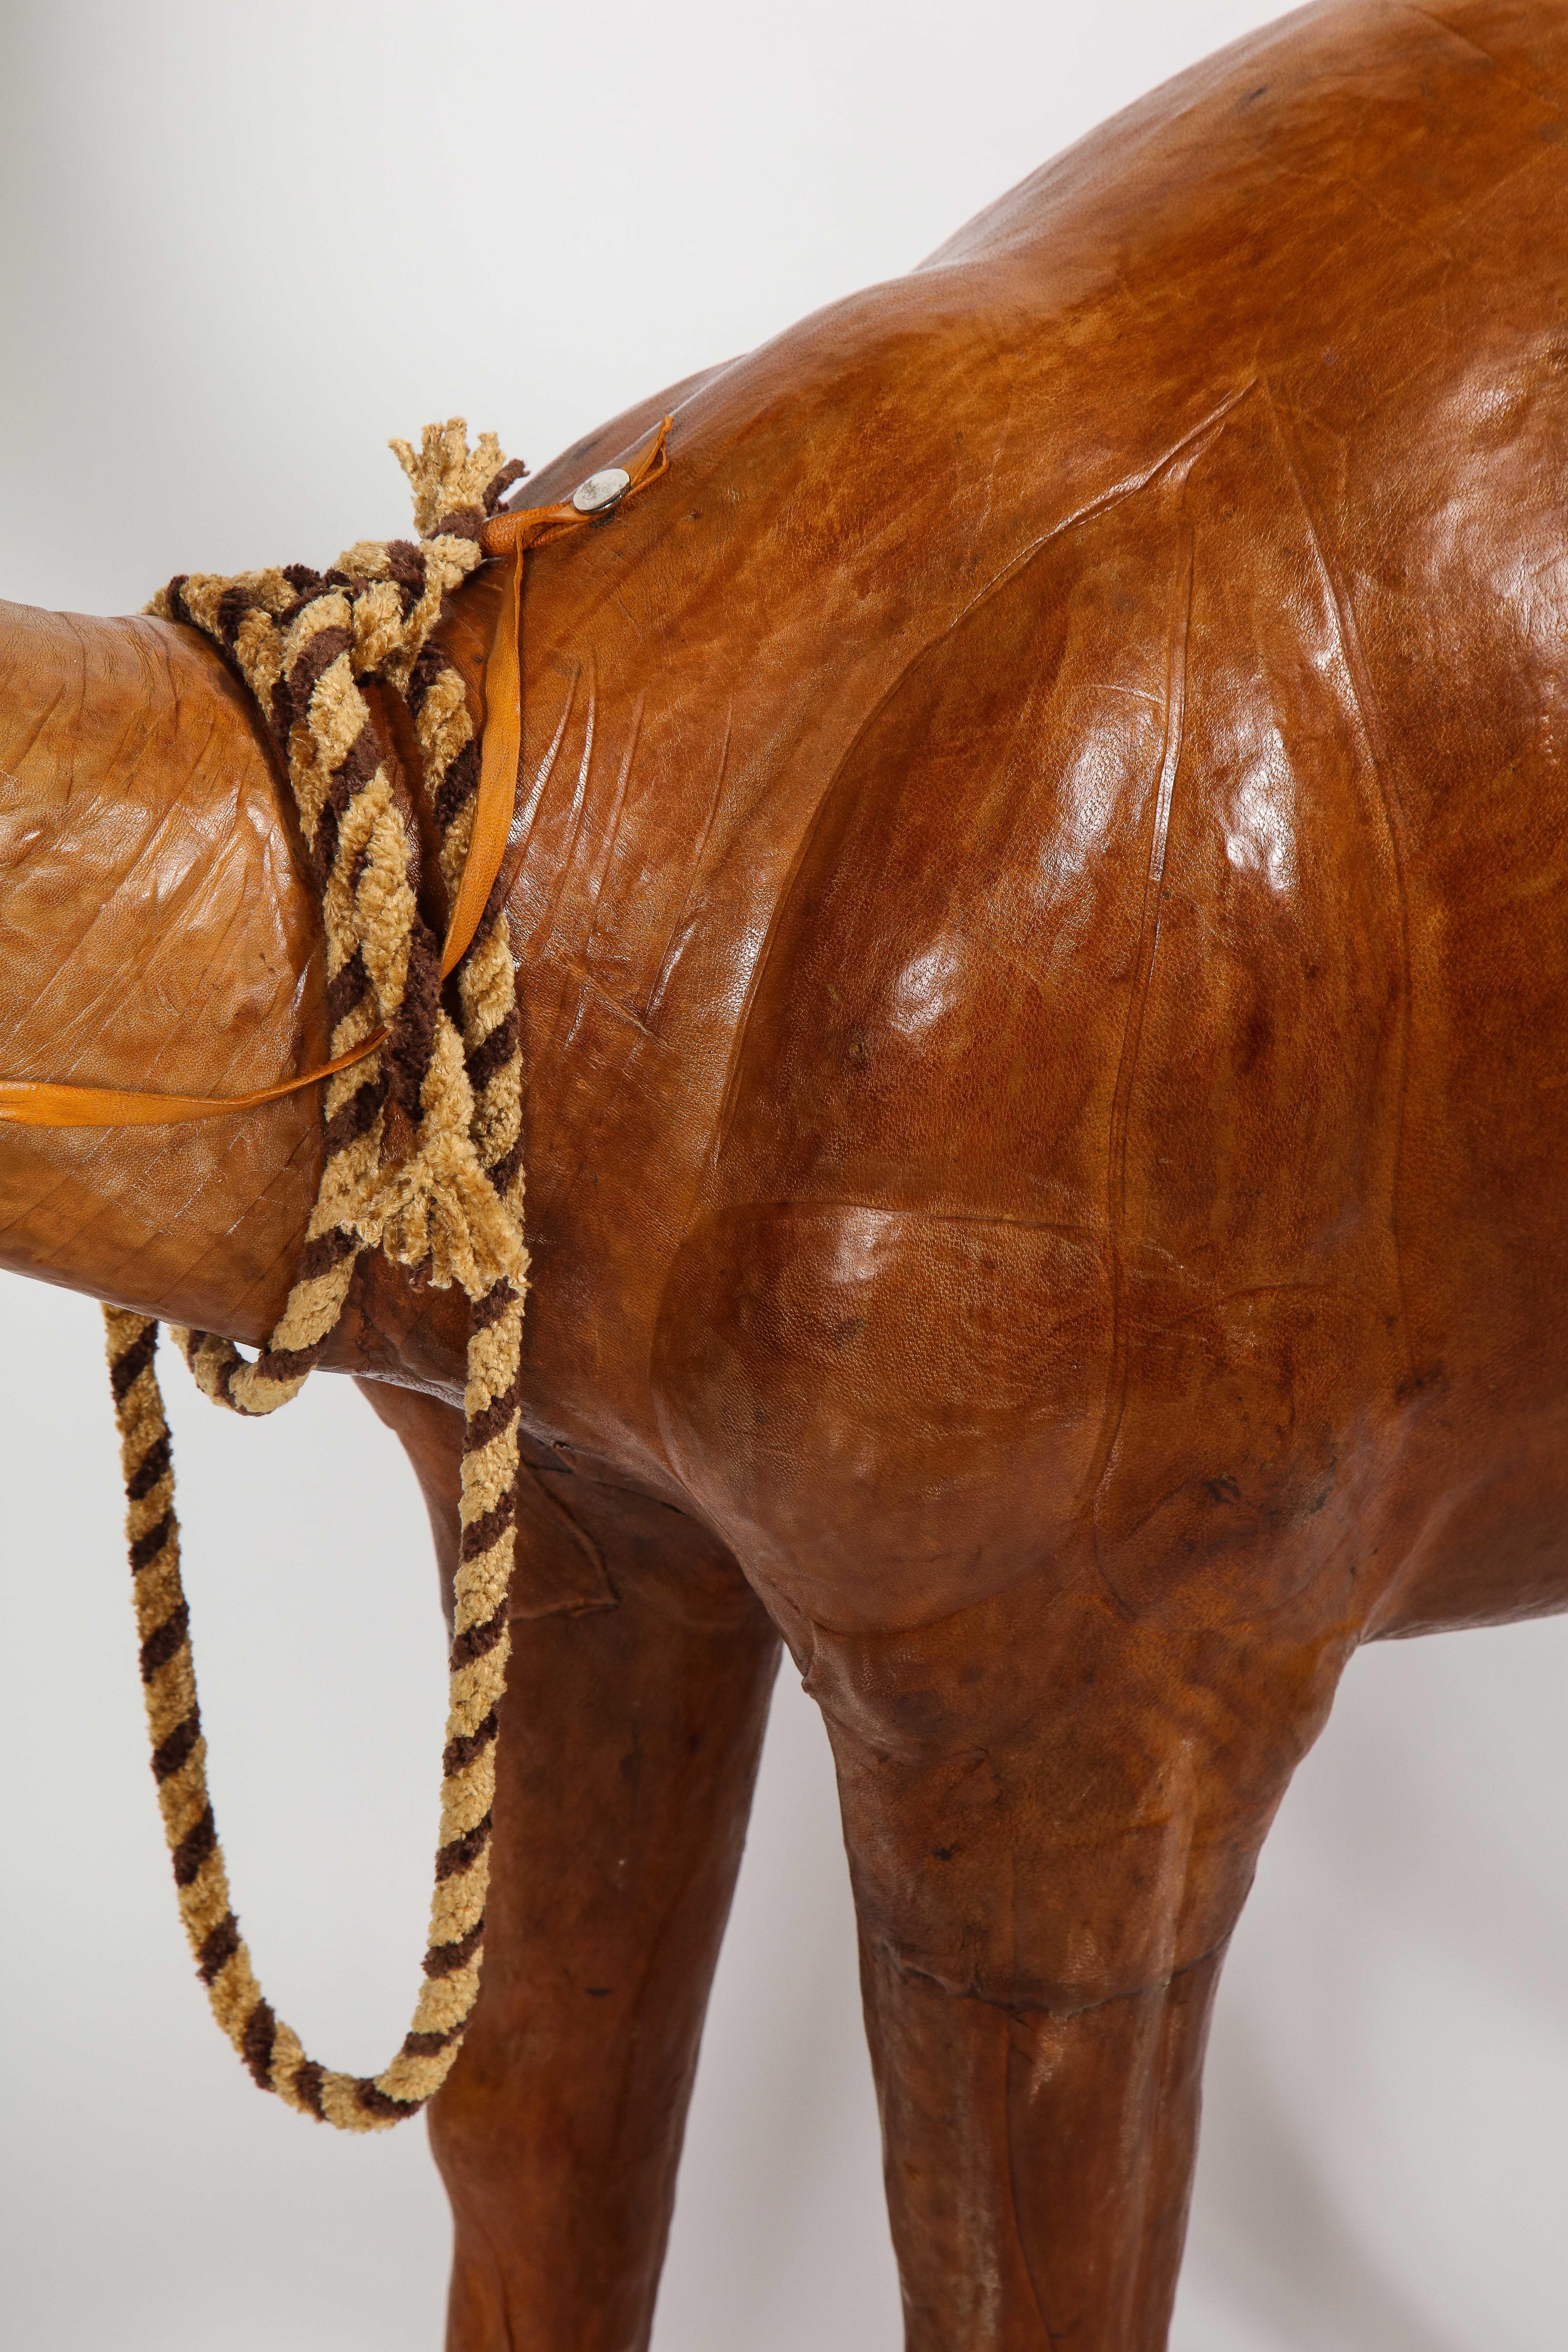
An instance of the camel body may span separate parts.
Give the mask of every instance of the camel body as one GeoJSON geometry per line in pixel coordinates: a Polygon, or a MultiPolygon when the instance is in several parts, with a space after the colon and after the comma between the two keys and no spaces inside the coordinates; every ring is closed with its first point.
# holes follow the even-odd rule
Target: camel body
{"type": "MultiPolygon", "coordinates": [[[[1563,758],[1568,467],[1568,16],[1538,0],[1310,9],[1188,74],[1037,173],[921,266],[604,427],[527,488],[552,499],[674,407],[670,475],[635,507],[528,560],[520,800],[506,873],[524,1022],[532,1291],[523,1383],[527,1465],[484,1995],[432,2128],[458,2219],[450,2344],[623,2352],[647,2340],[707,1988],[728,1906],[781,1634],[825,1714],[837,1763],[911,2352],[1159,2352],[1180,2259],[1209,2001],[1268,1822],[1360,1641],[1553,1611],[1568,1601],[1563,1339],[1568,1274],[1568,773],[1563,758]]],[[[6,1073],[234,1092],[321,1055],[320,950],[288,814],[243,696],[208,647],[158,622],[76,622],[5,607],[0,683],[6,1073]]],[[[7,1131],[0,1147],[0,1258],[46,1278],[258,1341],[285,1297],[319,1165],[314,1111],[303,1102],[167,1133],[7,1131]]],[[[334,1351],[408,1446],[450,1572],[463,1352],[461,1303],[381,1264],[363,1268],[334,1351]]],[[[443,629],[476,697],[502,592],[494,566],[457,596],[443,629]]]]}

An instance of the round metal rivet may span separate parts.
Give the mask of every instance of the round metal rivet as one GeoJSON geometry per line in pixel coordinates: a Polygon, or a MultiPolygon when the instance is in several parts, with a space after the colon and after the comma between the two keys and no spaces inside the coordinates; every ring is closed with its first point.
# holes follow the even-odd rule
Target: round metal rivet
{"type": "Polygon", "coordinates": [[[602,511],[618,500],[630,485],[630,474],[619,467],[610,467],[594,473],[582,482],[574,493],[571,503],[579,513],[588,514],[602,511]]]}

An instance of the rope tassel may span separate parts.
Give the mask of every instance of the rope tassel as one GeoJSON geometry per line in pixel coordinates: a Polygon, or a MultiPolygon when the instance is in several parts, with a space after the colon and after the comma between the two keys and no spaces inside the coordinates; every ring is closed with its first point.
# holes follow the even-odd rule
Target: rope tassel
{"type": "Polygon", "coordinates": [[[157,1322],[119,1308],[105,1307],[110,1371],[128,1504],[127,1532],[153,1769],[185,1933],[215,2016],[257,2083],[300,2111],[350,2131],[382,2130],[415,2113],[440,2086],[457,2056],[479,1991],[495,1777],[495,1754],[509,1648],[508,1594],[517,1496],[519,1375],[523,1304],[521,1292],[505,1278],[472,1307],[461,1493],[462,1546],[457,1580],[440,1832],[422,1987],[409,2029],[392,2062],[374,2077],[354,2077],[320,2065],[264,1998],[233,1908],[210,1799],[174,1505],[171,1440],[155,1366],[157,1322]]]}

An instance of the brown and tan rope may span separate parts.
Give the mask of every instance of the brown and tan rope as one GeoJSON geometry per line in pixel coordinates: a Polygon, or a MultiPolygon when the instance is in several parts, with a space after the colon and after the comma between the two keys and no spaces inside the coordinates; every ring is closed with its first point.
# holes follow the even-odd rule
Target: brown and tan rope
{"type": "Polygon", "coordinates": [[[410,2028],[392,2062],[373,2078],[331,2071],[310,2058],[263,1995],[235,1915],[211,1803],[180,1559],[169,1433],[154,1365],[157,1323],[121,1309],[105,1308],[111,1386],[121,1437],[141,1666],[155,1780],[183,1922],[216,2018],[257,2082],[301,2111],[347,2130],[382,2129],[417,2111],[440,2085],[455,2059],[478,1993],[487,1889],[496,1740],[508,1653],[507,1598],[518,1470],[516,1370],[522,1316],[521,1288],[502,1281],[475,1310],[469,1357],[462,1504],[463,1542],[458,1581],[440,1832],[423,1979],[410,2028]]]}
{"type": "MultiPolygon", "coordinates": [[[[228,578],[182,575],[148,609],[198,628],[221,648],[252,693],[292,789],[323,912],[331,1061],[324,1067],[243,1100],[139,1097],[0,1080],[0,1116],[35,1123],[116,1124],[216,1116],[325,1077],[324,1169],[297,1276],[276,1328],[253,1363],[226,1338],[175,1331],[203,1392],[242,1414],[268,1413],[298,1393],[341,1315],[359,1251],[373,1246],[440,1286],[460,1284],[470,1298],[458,1570],[439,1843],[423,1981],[409,2032],[390,2064],[372,2078],[333,2073],[312,2060],[261,1993],[233,1910],[207,1784],[180,1559],[170,1437],[154,1364],[156,1321],[106,1307],[109,1360],[128,1502],[128,1531],[153,1763],[184,1923],[215,2014],[258,2083],[310,2115],[353,2131],[382,2128],[416,2112],[441,2084],[458,2053],[479,1989],[517,1495],[521,1343],[528,1255],[522,1243],[521,1078],[515,971],[496,877],[511,811],[520,735],[518,632],[524,551],[587,520],[567,505],[496,515],[498,499],[521,472],[486,435],[470,453],[462,420],[426,428],[420,452],[394,444],[414,488],[419,541],[357,544],[325,575],[294,566],[228,578]],[[451,915],[443,951],[418,913],[416,865],[363,688],[399,696],[413,720],[451,915]],[[487,739],[481,758],[459,672],[431,635],[449,593],[488,552],[514,554],[510,604],[487,672],[487,739]],[[441,1003],[441,981],[455,970],[460,1030],[441,1003]]],[[[639,489],[663,471],[667,419],[630,478],[639,489]]]]}

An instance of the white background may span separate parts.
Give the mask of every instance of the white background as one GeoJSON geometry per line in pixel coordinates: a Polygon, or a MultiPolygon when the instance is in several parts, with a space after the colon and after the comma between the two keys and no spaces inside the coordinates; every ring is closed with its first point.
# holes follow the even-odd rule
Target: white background
{"type": "MultiPolygon", "coordinates": [[[[1236,0],[734,5],[378,5],[5,0],[0,31],[0,595],[94,611],[132,609],[174,570],[331,558],[345,541],[405,528],[404,487],[384,440],[458,409],[536,462],[625,404],[916,260],[1004,186],[1167,73],[1278,12],[1236,0]]],[[[1373,1651],[1352,1666],[1333,1722],[1289,1798],[1221,1989],[1179,2352],[1558,2352],[1568,2334],[1563,2214],[1568,2210],[1568,1627],[1556,1623],[1373,1651]]],[[[97,1309],[4,1277],[0,1576],[0,2340],[63,2352],[430,2352],[438,2344],[448,2228],[420,2130],[347,2143],[258,2097],[209,2021],[184,1950],[147,1773],[97,1309]]],[[[249,1937],[275,2002],[334,2064],[375,2067],[404,2030],[424,1929],[444,1693],[440,1633],[421,1508],[395,1446],[347,1385],[320,1379],[290,1414],[248,1427],[210,1412],[170,1372],[217,1806],[249,1937]]],[[[822,1728],[785,1671],[702,2063],[656,2342],[658,2352],[896,2352],[900,2338],[843,1862],[822,1728]]]]}

